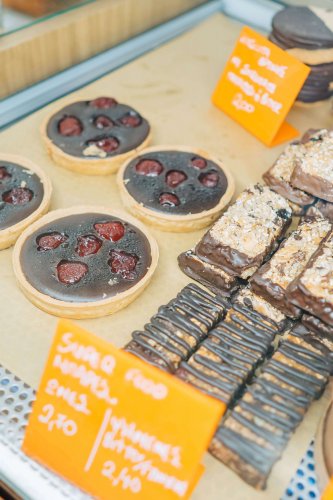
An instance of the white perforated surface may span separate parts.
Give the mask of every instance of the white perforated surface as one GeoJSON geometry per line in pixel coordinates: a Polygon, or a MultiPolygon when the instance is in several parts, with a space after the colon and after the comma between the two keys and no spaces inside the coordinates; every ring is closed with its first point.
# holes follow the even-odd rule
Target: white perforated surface
{"type": "Polygon", "coordinates": [[[309,500],[320,499],[320,494],[317,485],[317,480],[315,472],[315,467],[313,445],[312,441],[295,474],[291,480],[287,489],[281,500],[309,500]]]}
{"type": "Polygon", "coordinates": [[[48,500],[67,498],[81,500],[91,498],[70,484],[29,458],[20,451],[25,429],[35,396],[33,389],[0,365],[0,450],[2,449],[0,464],[0,478],[26,499],[30,498],[48,500]]]}

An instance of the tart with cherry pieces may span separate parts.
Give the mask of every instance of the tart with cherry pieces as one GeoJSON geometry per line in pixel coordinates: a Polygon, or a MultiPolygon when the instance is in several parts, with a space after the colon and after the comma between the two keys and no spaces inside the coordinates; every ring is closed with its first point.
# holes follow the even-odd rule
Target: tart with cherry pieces
{"type": "Polygon", "coordinates": [[[225,207],[230,201],[234,192],[234,182],[231,175],[221,162],[204,151],[192,148],[172,146],[159,146],[145,149],[136,157],[128,160],[119,171],[117,181],[123,203],[129,211],[142,220],[162,230],[176,232],[191,231],[199,229],[209,225],[219,216],[225,207]]]}
{"type": "Polygon", "coordinates": [[[23,230],[48,211],[51,199],[52,189],[51,181],[42,169],[26,158],[14,155],[0,154],[0,250],[7,248],[13,245],[23,230]]]}
{"type": "Polygon", "coordinates": [[[131,107],[117,102],[113,97],[97,97],[96,99],[73,102],[55,111],[44,120],[41,131],[43,140],[51,158],[59,165],[77,173],[89,175],[102,175],[111,174],[117,171],[121,164],[129,158],[135,155],[149,144],[151,137],[150,125],[147,120],[131,107]]]}
{"type": "Polygon", "coordinates": [[[61,317],[81,319],[99,317],[113,313],[125,307],[137,297],[149,283],[156,268],[158,259],[158,248],[156,242],[141,223],[122,213],[102,207],[89,207],[84,206],[57,210],[51,212],[25,230],[16,243],[13,254],[13,267],[19,286],[30,301],[44,311],[61,317]]]}

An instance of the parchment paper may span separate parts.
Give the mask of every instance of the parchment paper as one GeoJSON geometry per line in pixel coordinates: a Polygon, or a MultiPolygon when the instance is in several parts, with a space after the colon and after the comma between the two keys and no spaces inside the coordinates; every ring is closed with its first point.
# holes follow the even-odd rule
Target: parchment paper
{"type": "MultiPolygon", "coordinates": [[[[211,104],[210,97],[242,26],[218,14],[186,34],[56,103],[56,107],[74,99],[91,98],[101,95],[110,95],[137,108],[151,122],[155,144],[180,144],[203,148],[222,159],[235,176],[237,193],[250,183],[259,180],[262,174],[272,163],[284,146],[268,149],[211,104]]],[[[0,362],[32,386],[37,387],[53,335],[57,319],[35,308],[21,293],[15,283],[11,266],[11,249],[0,252],[0,311],[1,323],[0,346],[0,362]]],[[[36,162],[50,175],[54,185],[53,208],[65,207],[86,203],[122,208],[115,184],[114,176],[93,178],[74,174],[55,165],[48,157],[40,141],[39,126],[44,116],[51,111],[53,104],[41,110],[0,134],[0,151],[24,155],[36,162]]],[[[130,338],[130,333],[144,325],[159,306],[173,297],[190,280],[178,270],[176,258],[180,252],[191,247],[199,238],[203,232],[182,234],[164,233],[152,230],[160,246],[160,262],[152,283],[134,303],[114,316],[78,322],[84,327],[119,346],[124,345],[130,338]]],[[[246,500],[259,499],[276,500],[280,498],[315,432],[316,427],[325,405],[325,398],[313,405],[271,476],[266,492],[257,492],[243,482],[227,468],[207,454],[205,460],[206,472],[193,496],[194,500],[246,500]]],[[[331,105],[327,102],[319,107],[293,109],[289,121],[303,132],[310,127],[327,127],[332,125],[331,105]]]]}

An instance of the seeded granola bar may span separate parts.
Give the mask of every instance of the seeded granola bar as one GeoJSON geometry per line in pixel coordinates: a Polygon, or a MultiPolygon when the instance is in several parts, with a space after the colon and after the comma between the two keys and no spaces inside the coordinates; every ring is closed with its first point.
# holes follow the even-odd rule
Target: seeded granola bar
{"type": "Polygon", "coordinates": [[[267,187],[257,184],[243,191],[236,200],[204,236],[195,248],[195,253],[208,263],[222,267],[228,274],[245,279],[251,276],[260,266],[264,260],[271,252],[290,224],[292,212],[287,200],[267,187]]]}
{"type": "Polygon", "coordinates": [[[328,201],[318,199],[314,204],[307,209],[306,215],[309,216],[317,216],[319,215],[326,218],[327,219],[332,223],[333,223],[333,203],[327,202],[328,201]]]}
{"type": "Polygon", "coordinates": [[[295,161],[302,157],[305,151],[304,145],[300,142],[289,144],[269,170],[263,174],[263,178],[267,185],[272,189],[300,207],[305,207],[312,204],[315,200],[313,196],[301,190],[294,187],[290,184],[291,177],[295,166],[295,161]]]}
{"type": "Polygon", "coordinates": [[[330,232],[310,260],[303,272],[288,287],[286,293],[287,299],[298,307],[312,314],[331,326],[333,326],[333,232],[330,232]]]}
{"type": "Polygon", "coordinates": [[[279,310],[273,306],[267,301],[260,296],[256,294],[247,286],[246,286],[237,293],[231,302],[241,305],[245,306],[249,309],[255,311],[269,319],[273,321],[281,332],[286,328],[287,322],[287,317],[279,310]]]}
{"type": "Polygon", "coordinates": [[[332,230],[332,226],[327,219],[320,217],[310,217],[302,219],[297,228],[282,244],[270,260],[263,265],[252,277],[250,281],[250,286],[253,291],[265,299],[289,317],[295,319],[300,316],[301,310],[293,304],[288,301],[286,297],[286,290],[288,286],[304,269],[313,253],[318,249],[320,244],[327,235],[332,230]]]}
{"type": "Polygon", "coordinates": [[[294,170],[291,179],[291,185],[326,201],[333,202],[333,131],[322,130],[315,140],[310,141],[305,144],[306,151],[302,157],[296,160],[294,170]]]}
{"type": "Polygon", "coordinates": [[[214,292],[228,296],[240,286],[236,277],[229,274],[219,266],[206,262],[200,257],[195,254],[194,250],[188,250],[179,255],[178,260],[179,266],[183,272],[191,278],[210,288],[214,292]]]}
{"type": "Polygon", "coordinates": [[[333,351],[333,327],[325,323],[318,318],[306,313],[302,315],[301,322],[307,329],[317,334],[325,339],[328,346],[332,346],[331,350],[333,351]]]}

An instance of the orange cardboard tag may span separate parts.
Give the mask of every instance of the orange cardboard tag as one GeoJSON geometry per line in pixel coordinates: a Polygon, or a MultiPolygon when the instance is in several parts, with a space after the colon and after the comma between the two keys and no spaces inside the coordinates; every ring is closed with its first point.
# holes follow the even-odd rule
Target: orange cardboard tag
{"type": "Polygon", "coordinates": [[[333,500],[333,477],[332,477],[330,482],[326,489],[325,490],[321,498],[323,500],[333,500]]]}
{"type": "Polygon", "coordinates": [[[188,498],[203,471],[200,462],[225,409],[224,405],[216,400],[204,395],[176,378],[153,367],[84,330],[68,321],[60,320],[27,427],[23,447],[25,452],[98,498],[124,500],[132,497],[139,499],[171,499],[188,498]]]}
{"type": "Polygon", "coordinates": [[[268,146],[273,146],[297,136],[298,132],[295,128],[284,122],[286,116],[289,111],[310,71],[308,67],[295,58],[272,43],[265,38],[248,27],[244,27],[229,59],[212,97],[213,103],[268,146]]]}

